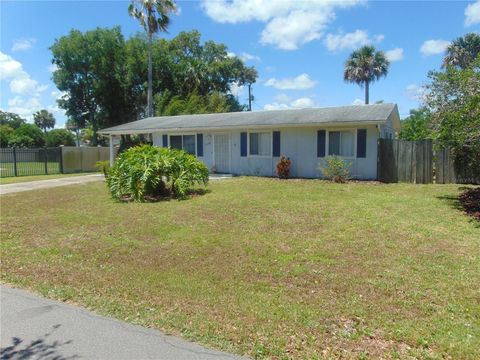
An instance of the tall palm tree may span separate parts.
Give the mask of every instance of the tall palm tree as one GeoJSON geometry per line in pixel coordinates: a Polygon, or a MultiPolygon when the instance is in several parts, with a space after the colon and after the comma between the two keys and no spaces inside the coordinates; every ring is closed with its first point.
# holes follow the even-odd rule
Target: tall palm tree
{"type": "Polygon", "coordinates": [[[455,66],[464,69],[470,66],[473,62],[480,54],[480,35],[475,33],[469,33],[464,36],[456,39],[447,47],[446,54],[443,60],[443,67],[451,66],[455,66]]]}
{"type": "Polygon", "coordinates": [[[128,9],[130,16],[138,20],[145,30],[148,38],[148,80],[147,103],[147,113],[148,117],[153,116],[153,101],[152,68],[152,41],[154,33],[163,32],[167,32],[167,29],[170,22],[169,13],[176,10],[176,5],[174,0],[132,0],[132,1],[128,9]]]}
{"type": "Polygon", "coordinates": [[[346,61],[344,71],[344,80],[351,83],[355,83],[365,88],[365,104],[369,104],[369,84],[387,75],[390,63],[383,51],[376,51],[373,46],[363,46],[363,47],[353,52],[346,61]]]}
{"type": "Polygon", "coordinates": [[[56,120],[55,119],[52,113],[51,113],[45,109],[43,109],[33,114],[34,122],[34,123],[46,133],[47,129],[52,128],[54,128],[56,120]]]}

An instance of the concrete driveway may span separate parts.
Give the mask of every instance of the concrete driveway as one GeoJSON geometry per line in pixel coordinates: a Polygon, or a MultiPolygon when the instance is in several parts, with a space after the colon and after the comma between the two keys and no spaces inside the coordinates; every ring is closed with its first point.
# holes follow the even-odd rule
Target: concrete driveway
{"type": "Polygon", "coordinates": [[[60,302],[46,299],[28,292],[1,285],[0,290],[0,323],[1,327],[0,336],[0,360],[13,359],[48,359],[52,360],[81,359],[158,359],[199,360],[208,359],[225,360],[242,359],[231,354],[214,351],[172,336],[168,336],[157,331],[132,325],[119,321],[99,316],[89,311],[60,302]]]}
{"type": "Polygon", "coordinates": [[[90,175],[83,175],[52,179],[32,181],[28,182],[16,183],[0,185],[0,195],[40,189],[44,189],[77,184],[82,184],[92,182],[101,181],[105,180],[103,174],[94,174],[90,175]]]}

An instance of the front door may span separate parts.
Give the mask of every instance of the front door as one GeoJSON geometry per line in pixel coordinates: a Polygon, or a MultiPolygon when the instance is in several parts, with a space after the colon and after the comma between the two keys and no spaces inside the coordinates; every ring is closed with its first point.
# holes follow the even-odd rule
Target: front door
{"type": "Polygon", "coordinates": [[[230,173],[230,140],[228,134],[214,134],[214,159],[215,163],[214,165],[217,173],[230,173]]]}

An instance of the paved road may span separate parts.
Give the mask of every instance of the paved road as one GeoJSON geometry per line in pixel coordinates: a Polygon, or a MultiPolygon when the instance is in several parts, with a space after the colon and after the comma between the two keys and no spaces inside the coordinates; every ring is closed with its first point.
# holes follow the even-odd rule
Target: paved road
{"type": "Polygon", "coordinates": [[[70,185],[87,183],[92,182],[105,180],[103,174],[94,174],[92,175],[85,175],[43,180],[34,181],[19,183],[8,184],[0,185],[0,195],[19,192],[41,189],[51,188],[70,185]]]}
{"type": "Polygon", "coordinates": [[[132,325],[112,319],[99,316],[89,311],[60,302],[45,299],[25,291],[1,285],[0,290],[0,359],[48,359],[62,360],[71,359],[100,359],[104,360],[113,359],[164,359],[181,360],[185,359],[200,360],[206,359],[225,360],[232,360],[241,358],[229,354],[206,349],[198,345],[172,336],[168,336],[157,331],[132,325]]]}

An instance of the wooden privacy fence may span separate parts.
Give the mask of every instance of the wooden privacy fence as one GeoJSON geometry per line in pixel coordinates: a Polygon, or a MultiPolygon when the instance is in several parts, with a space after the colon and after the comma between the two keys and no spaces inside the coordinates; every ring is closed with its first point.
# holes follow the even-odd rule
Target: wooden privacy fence
{"type": "Polygon", "coordinates": [[[70,147],[64,146],[62,149],[63,171],[66,173],[85,172],[96,171],[96,163],[99,161],[109,161],[109,147],[70,147]]]}
{"type": "Polygon", "coordinates": [[[435,151],[431,140],[412,141],[385,139],[379,139],[378,144],[377,176],[379,181],[390,183],[401,182],[406,182],[424,184],[436,182],[440,184],[453,183],[478,183],[480,179],[474,179],[467,169],[463,169],[462,174],[454,167],[454,158],[450,148],[445,148],[435,151]]]}

